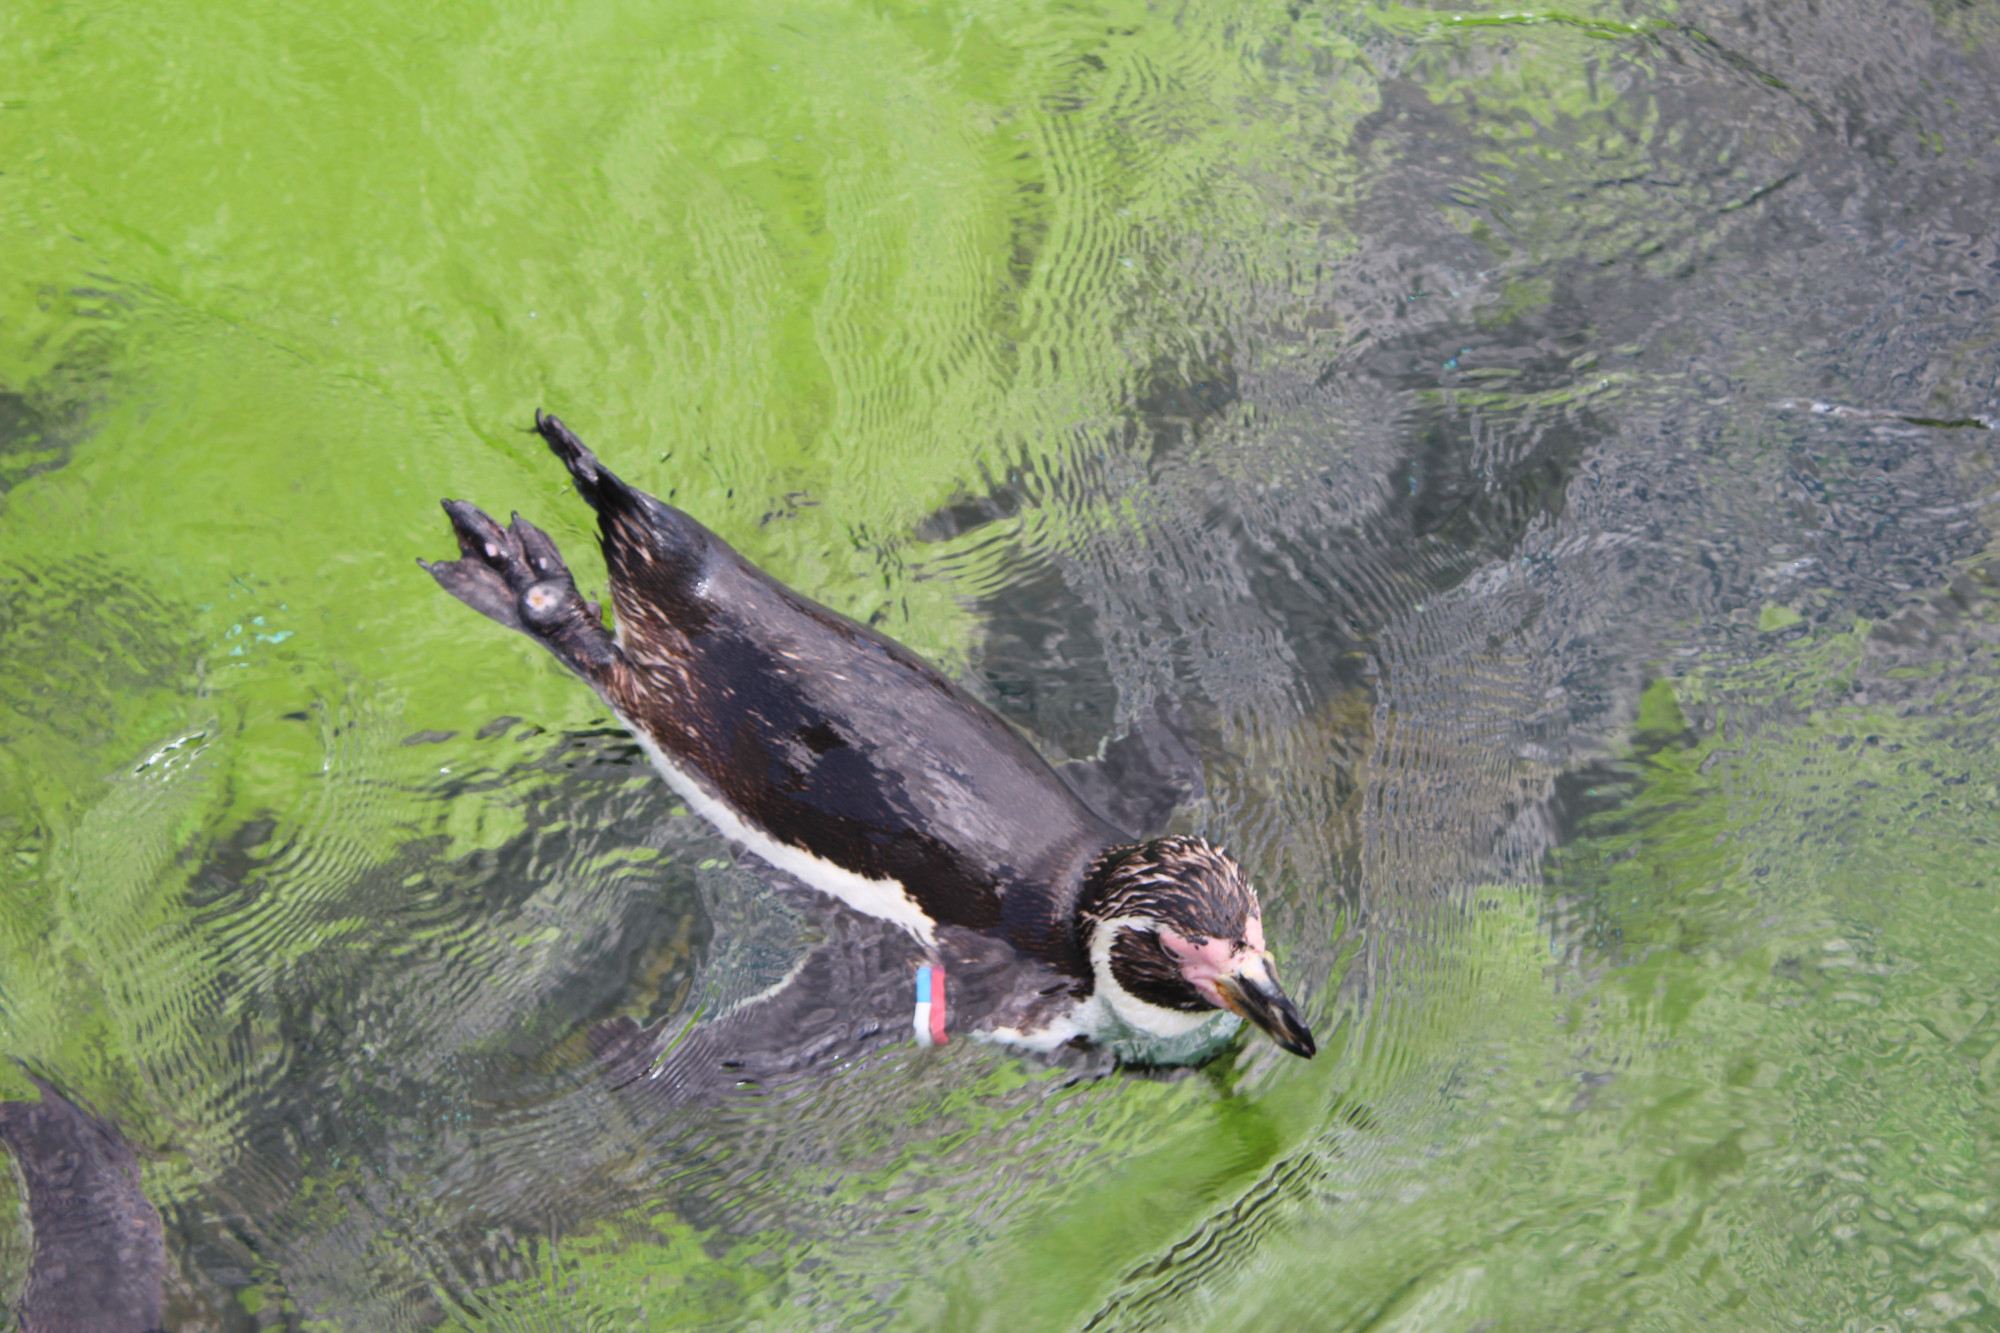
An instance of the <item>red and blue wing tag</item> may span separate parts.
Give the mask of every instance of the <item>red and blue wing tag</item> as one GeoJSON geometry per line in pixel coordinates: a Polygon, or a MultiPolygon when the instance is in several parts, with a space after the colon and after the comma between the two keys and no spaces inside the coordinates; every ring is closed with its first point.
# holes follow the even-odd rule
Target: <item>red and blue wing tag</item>
{"type": "Polygon", "coordinates": [[[926,1048],[947,1043],[944,968],[925,965],[918,968],[916,976],[916,1002],[912,1025],[917,1044],[926,1048]]]}

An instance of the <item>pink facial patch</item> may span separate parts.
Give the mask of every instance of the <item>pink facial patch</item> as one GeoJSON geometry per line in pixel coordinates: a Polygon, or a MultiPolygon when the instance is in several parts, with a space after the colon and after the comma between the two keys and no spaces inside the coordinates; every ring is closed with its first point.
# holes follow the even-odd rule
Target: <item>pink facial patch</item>
{"type": "Polygon", "coordinates": [[[1242,960],[1264,953],[1264,939],[1260,919],[1253,917],[1247,922],[1244,939],[1246,947],[1240,946],[1235,941],[1211,938],[1198,945],[1178,934],[1163,928],[1157,932],[1161,943],[1178,959],[1183,976],[1204,998],[1219,1008],[1229,1008],[1215,984],[1217,979],[1237,972],[1242,960]]]}

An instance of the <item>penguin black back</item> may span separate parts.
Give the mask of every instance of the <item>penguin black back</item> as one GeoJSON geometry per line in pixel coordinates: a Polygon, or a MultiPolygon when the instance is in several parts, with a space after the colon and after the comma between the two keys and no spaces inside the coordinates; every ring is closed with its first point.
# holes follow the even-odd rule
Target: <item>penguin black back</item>
{"type": "Polygon", "coordinates": [[[757,569],[692,517],[623,483],[555,418],[538,414],[537,426],[597,514],[618,624],[615,642],[580,596],[548,537],[518,517],[504,530],[470,505],[446,502],[466,559],[427,567],[445,588],[492,618],[542,639],[619,713],[667,776],[701,813],[783,869],[928,941],[939,924],[999,932],[1018,949],[1082,980],[1091,974],[1075,929],[1077,895],[1090,864],[1127,837],[1090,810],[1014,730],[909,651],[875,631],[796,593],[757,569]]]}

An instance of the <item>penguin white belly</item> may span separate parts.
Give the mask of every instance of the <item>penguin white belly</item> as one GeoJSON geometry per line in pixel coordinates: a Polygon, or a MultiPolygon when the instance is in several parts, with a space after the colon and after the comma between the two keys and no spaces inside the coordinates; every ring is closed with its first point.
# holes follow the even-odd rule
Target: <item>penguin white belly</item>
{"type": "Polygon", "coordinates": [[[1175,1024],[1175,1031],[1168,1035],[1139,1029],[1125,1020],[1101,993],[1094,993],[1048,1023],[1034,1028],[994,1027],[972,1031],[973,1040],[1045,1055],[1080,1037],[1114,1054],[1120,1061],[1131,1064],[1158,1066],[1200,1063],[1221,1049],[1240,1029],[1242,1021],[1238,1016],[1220,1011],[1176,1017],[1193,1020],[1175,1024]]]}
{"type": "Polygon", "coordinates": [[[613,709],[664,779],[692,810],[731,840],[743,844],[764,861],[865,915],[897,925],[928,947],[935,947],[933,924],[898,880],[866,878],[797,847],[782,842],[746,820],[704,786],[696,776],[677,765],[639,726],[613,709]]]}

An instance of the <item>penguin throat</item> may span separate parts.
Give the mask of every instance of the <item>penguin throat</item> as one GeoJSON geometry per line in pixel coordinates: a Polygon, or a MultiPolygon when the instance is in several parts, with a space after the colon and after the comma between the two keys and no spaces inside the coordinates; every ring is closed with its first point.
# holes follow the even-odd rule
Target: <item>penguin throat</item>
{"type": "MultiPolygon", "coordinates": [[[[1159,924],[1150,917],[1124,916],[1097,923],[1090,937],[1090,958],[1094,992],[1123,1025],[1147,1036],[1170,1039],[1185,1036],[1223,1016],[1221,1010],[1195,998],[1191,1003],[1158,1003],[1154,997],[1136,993],[1121,981],[1113,964],[1114,951],[1122,934],[1149,934],[1159,931],[1159,924]]],[[[1169,968],[1178,965],[1171,960],[1162,959],[1169,968]]]]}

